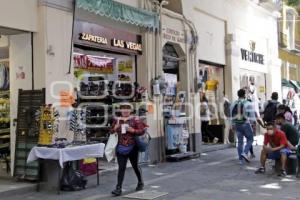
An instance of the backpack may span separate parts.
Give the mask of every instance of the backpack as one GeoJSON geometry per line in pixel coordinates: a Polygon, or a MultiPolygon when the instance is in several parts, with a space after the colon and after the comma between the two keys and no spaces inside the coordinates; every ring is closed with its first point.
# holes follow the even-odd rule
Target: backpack
{"type": "Polygon", "coordinates": [[[278,102],[274,103],[276,102],[273,102],[269,101],[264,111],[263,116],[264,114],[263,120],[266,122],[274,122],[275,120],[275,118],[277,111],[278,102]]]}
{"type": "Polygon", "coordinates": [[[230,111],[231,103],[230,102],[226,100],[224,103],[224,115],[229,118],[230,116],[230,111]]]}
{"type": "Polygon", "coordinates": [[[87,182],[86,176],[80,171],[78,170],[74,170],[71,162],[70,162],[66,164],[66,166],[63,171],[63,175],[60,182],[61,190],[66,191],[78,191],[86,188],[87,182]]]}
{"type": "Polygon", "coordinates": [[[248,119],[245,116],[244,110],[244,106],[245,102],[244,104],[245,101],[240,101],[240,100],[236,102],[232,110],[232,116],[231,116],[234,122],[237,123],[241,124],[245,122],[248,119]]]}
{"type": "Polygon", "coordinates": [[[145,152],[148,148],[149,144],[151,140],[151,138],[150,134],[146,131],[143,135],[137,136],[135,136],[135,141],[138,148],[139,152],[145,152]]]}

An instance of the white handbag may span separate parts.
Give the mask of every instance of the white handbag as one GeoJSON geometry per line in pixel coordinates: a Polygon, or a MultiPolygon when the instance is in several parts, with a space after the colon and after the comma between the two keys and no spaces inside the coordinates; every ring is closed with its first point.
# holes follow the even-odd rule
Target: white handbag
{"type": "Polygon", "coordinates": [[[111,162],[116,156],[116,149],[118,142],[118,134],[111,134],[109,137],[108,141],[106,145],[105,151],[105,155],[108,162],[111,162]]]}

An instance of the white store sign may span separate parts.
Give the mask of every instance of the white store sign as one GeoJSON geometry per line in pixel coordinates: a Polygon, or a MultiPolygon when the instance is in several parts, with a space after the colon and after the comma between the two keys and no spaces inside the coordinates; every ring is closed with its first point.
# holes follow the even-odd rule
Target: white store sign
{"type": "Polygon", "coordinates": [[[267,40],[263,38],[256,37],[249,35],[245,32],[239,31],[237,35],[237,44],[239,52],[240,68],[247,69],[247,70],[256,71],[260,72],[267,73],[268,54],[267,47],[267,40]]]}

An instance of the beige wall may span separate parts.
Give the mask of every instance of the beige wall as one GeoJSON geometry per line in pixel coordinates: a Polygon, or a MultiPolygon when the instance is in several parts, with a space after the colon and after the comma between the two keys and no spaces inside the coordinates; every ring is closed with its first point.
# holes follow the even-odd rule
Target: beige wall
{"type": "Polygon", "coordinates": [[[37,31],[37,11],[38,7],[37,4],[37,0],[1,0],[0,4],[0,25],[4,27],[7,27],[21,30],[34,32],[37,31]]]}

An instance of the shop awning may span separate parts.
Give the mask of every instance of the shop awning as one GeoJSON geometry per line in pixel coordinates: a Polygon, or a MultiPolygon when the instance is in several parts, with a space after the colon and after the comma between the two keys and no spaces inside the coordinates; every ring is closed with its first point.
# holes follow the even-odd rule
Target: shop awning
{"type": "Polygon", "coordinates": [[[298,81],[290,80],[290,82],[294,87],[296,89],[299,91],[300,91],[300,88],[297,82],[298,81]]]}
{"type": "Polygon", "coordinates": [[[153,29],[157,29],[158,27],[158,16],[156,13],[136,8],[120,3],[116,2],[112,0],[76,0],[76,7],[90,12],[101,16],[104,16],[111,19],[122,22],[134,25],[141,27],[153,29]]]}
{"type": "Polygon", "coordinates": [[[295,86],[292,84],[291,83],[291,82],[286,79],[282,79],[282,86],[287,87],[294,88],[295,90],[295,86]]]}

